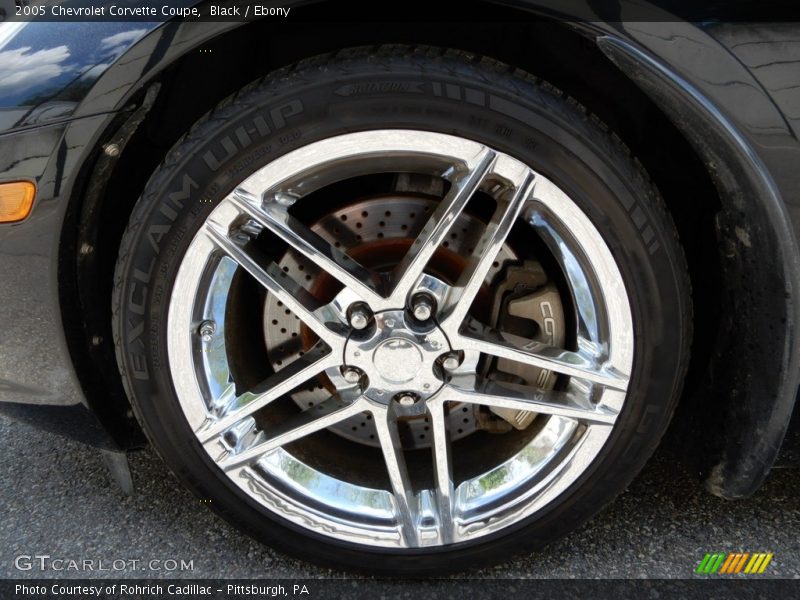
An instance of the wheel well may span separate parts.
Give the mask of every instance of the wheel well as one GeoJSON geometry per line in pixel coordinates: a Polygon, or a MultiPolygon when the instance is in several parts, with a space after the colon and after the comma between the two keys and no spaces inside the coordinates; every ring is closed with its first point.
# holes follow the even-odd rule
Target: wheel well
{"type": "MultiPolygon", "coordinates": [[[[625,142],[660,189],[676,223],[689,262],[696,324],[686,392],[694,390],[710,360],[720,316],[720,302],[716,295],[720,274],[715,218],[720,206],[717,191],[704,165],[686,140],[654,103],[598,50],[594,42],[564,24],[516,19],[512,9],[498,9],[496,17],[507,22],[475,22],[443,27],[441,23],[392,23],[380,25],[315,23],[304,24],[302,32],[266,22],[256,22],[226,33],[173,63],[158,77],[159,93],[110,169],[94,169],[95,177],[103,177],[101,194],[86,194],[89,187],[97,182],[91,180],[72,196],[80,222],[72,241],[74,248],[92,247],[95,259],[77,270],[77,280],[64,288],[79,290],[78,311],[65,311],[65,319],[83,319],[83,323],[66,323],[71,330],[83,330],[90,360],[74,361],[85,366],[79,373],[92,406],[112,404],[121,415],[105,424],[113,430],[128,430],[116,437],[127,447],[141,444],[117,373],[111,330],[111,296],[114,268],[120,241],[131,211],[149,177],[172,146],[204,113],[247,83],[275,69],[314,55],[353,46],[388,43],[423,44],[457,48],[503,61],[552,83],[595,113],[625,142]]],[[[142,105],[145,90],[132,106],[142,105]]]]}

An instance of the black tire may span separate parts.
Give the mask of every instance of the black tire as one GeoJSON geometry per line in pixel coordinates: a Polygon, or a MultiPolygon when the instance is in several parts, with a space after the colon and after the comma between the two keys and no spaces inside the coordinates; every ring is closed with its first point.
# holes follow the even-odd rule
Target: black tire
{"type": "Polygon", "coordinates": [[[554,87],[512,67],[462,52],[422,47],[389,46],[348,50],[306,60],[252,83],[208,113],[176,144],[152,176],[134,210],[120,248],[113,301],[115,341],[121,373],[136,414],[153,445],[180,480],[214,510],[243,531],[285,552],[320,564],[397,575],[439,574],[502,560],[538,548],[578,526],[611,501],[636,475],[658,444],[676,405],[689,357],[691,310],[687,269],[674,226],[655,187],[624,145],[594,116],[554,87]],[[636,347],[630,393],[611,438],[593,464],[565,494],[522,522],[474,542],[414,551],[397,551],[360,547],[304,531],[255,504],[221,474],[197,442],[183,416],[170,379],[166,349],[166,313],[175,274],[191,238],[220,199],[249,174],[284,153],[314,141],[347,132],[391,127],[431,130],[474,139],[520,159],[555,182],[584,210],[610,247],[630,292],[636,347]],[[257,116],[271,129],[261,135],[252,124],[257,116]],[[243,126],[251,136],[246,144],[238,133],[243,126]]]}

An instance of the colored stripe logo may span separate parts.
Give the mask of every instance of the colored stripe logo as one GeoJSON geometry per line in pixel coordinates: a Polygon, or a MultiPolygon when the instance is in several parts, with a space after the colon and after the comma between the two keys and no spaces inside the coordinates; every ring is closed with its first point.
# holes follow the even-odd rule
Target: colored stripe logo
{"type": "Polygon", "coordinates": [[[706,553],[696,570],[696,574],[763,574],[775,554],[772,553],[745,553],[706,553]]]}

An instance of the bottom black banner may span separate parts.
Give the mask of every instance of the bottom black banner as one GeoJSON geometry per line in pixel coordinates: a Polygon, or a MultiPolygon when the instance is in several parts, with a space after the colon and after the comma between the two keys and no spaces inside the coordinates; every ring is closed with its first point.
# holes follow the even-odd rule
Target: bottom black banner
{"type": "Polygon", "coordinates": [[[93,580],[63,579],[0,580],[0,598],[79,600],[94,598],[127,600],[186,599],[216,599],[235,600],[281,598],[310,599],[327,599],[331,598],[376,600],[392,598],[423,598],[474,600],[486,598],[523,599],[583,598],[589,596],[619,600],[639,600],[669,598],[696,598],[706,600],[740,598],[767,599],[778,598],[787,599],[800,597],[800,580],[756,579],[741,580],[723,579],[652,580],[648,579],[622,580],[602,579],[586,580],[442,579],[408,580],[345,579],[177,580],[97,579],[93,580]]]}

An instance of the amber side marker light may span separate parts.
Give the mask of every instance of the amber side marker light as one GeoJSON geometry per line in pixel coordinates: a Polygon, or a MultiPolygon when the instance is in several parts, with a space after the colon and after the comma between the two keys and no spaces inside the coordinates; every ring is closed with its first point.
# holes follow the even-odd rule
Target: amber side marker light
{"type": "Polygon", "coordinates": [[[31,211],[35,194],[35,185],[30,182],[12,182],[10,183],[0,183],[0,224],[5,223],[12,223],[22,221],[28,216],[31,211]]]}

